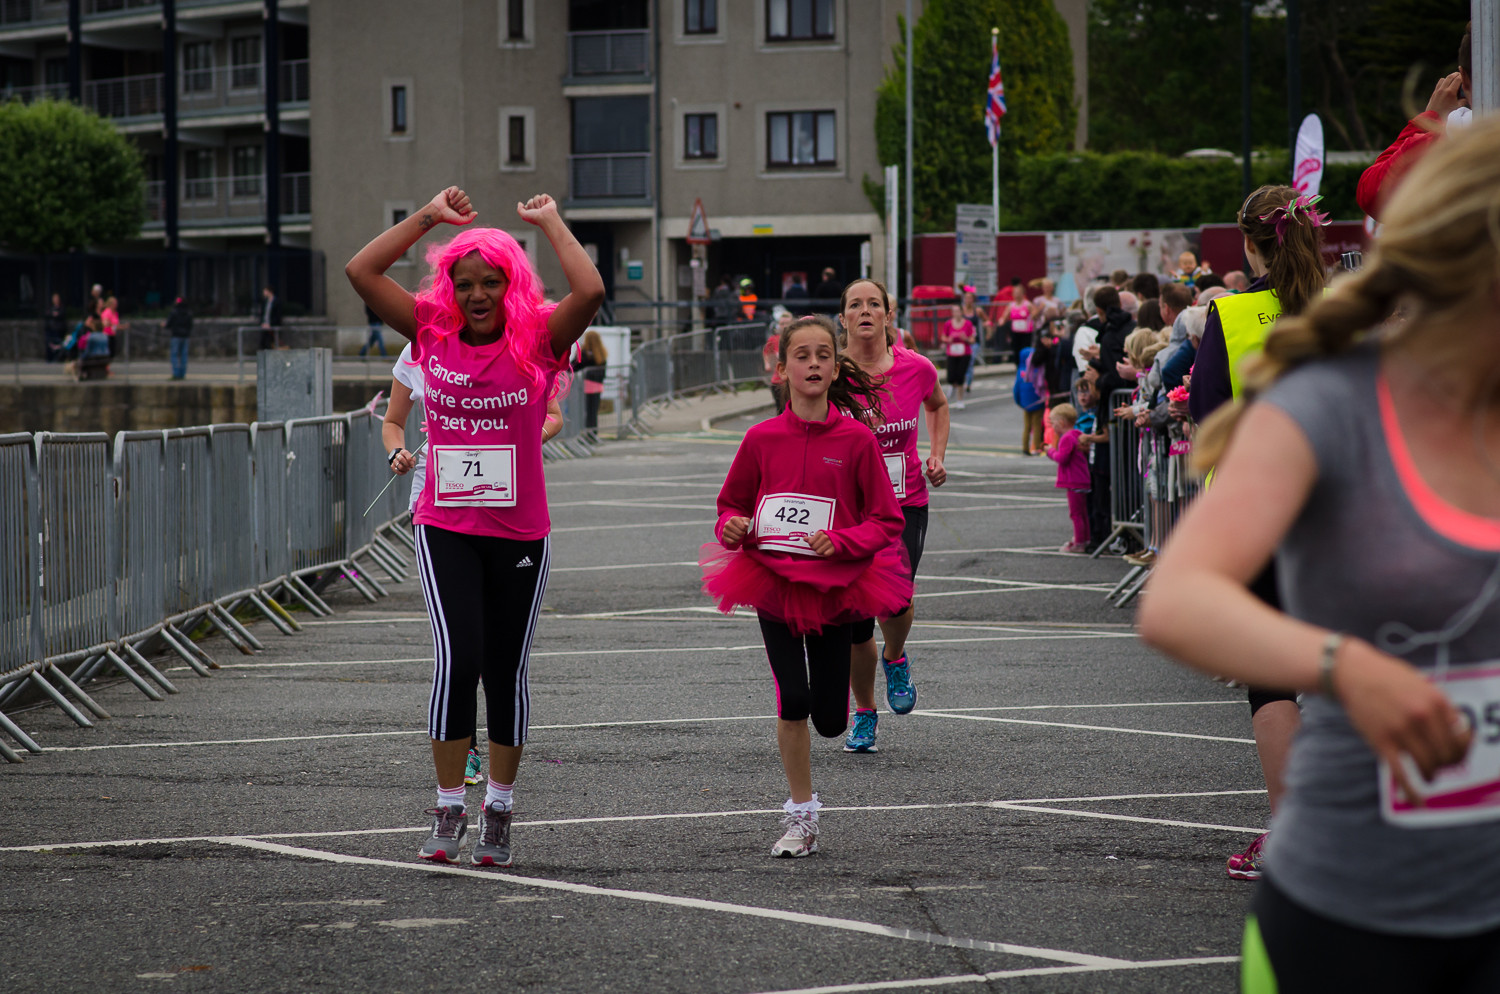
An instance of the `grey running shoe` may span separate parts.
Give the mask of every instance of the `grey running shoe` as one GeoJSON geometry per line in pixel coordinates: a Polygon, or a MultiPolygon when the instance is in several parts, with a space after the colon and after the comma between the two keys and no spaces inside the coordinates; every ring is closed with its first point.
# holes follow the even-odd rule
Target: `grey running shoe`
{"type": "Polygon", "coordinates": [[[420,858],[436,862],[453,863],[458,862],[459,852],[467,832],[467,815],[464,808],[454,805],[427,809],[424,813],[434,816],[430,835],[419,851],[420,858]]]}
{"type": "Polygon", "coordinates": [[[815,812],[792,812],[784,815],[780,821],[786,832],[773,847],[771,853],[773,857],[784,858],[798,858],[807,856],[818,851],[817,839],[818,831],[818,820],[815,812]]]}
{"type": "Polygon", "coordinates": [[[513,861],[510,839],[510,830],[513,812],[502,808],[498,801],[482,809],[480,823],[480,837],[474,847],[471,857],[471,864],[477,866],[510,867],[513,861]]]}

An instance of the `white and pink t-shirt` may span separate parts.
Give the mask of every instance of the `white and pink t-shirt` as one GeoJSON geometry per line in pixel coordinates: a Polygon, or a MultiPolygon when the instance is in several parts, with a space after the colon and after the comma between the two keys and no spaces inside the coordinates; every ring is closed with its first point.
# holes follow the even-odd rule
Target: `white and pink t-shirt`
{"type": "Polygon", "coordinates": [[[874,429],[899,504],[904,507],[927,505],[929,500],[922,459],[918,451],[918,429],[925,399],[932,394],[938,380],[937,371],[932,362],[917,352],[896,345],[893,349],[894,362],[883,378],[884,395],[880,406],[885,421],[874,429]]]}
{"type": "Polygon", "coordinates": [[[522,376],[511,355],[509,338],[479,347],[463,344],[458,334],[440,335],[423,326],[412,343],[411,356],[421,367],[428,454],[426,478],[412,521],[462,533],[529,541],[547,536],[550,526],[540,438],[550,392],[565,363],[547,356],[538,363],[545,373],[541,387],[522,376]]]}

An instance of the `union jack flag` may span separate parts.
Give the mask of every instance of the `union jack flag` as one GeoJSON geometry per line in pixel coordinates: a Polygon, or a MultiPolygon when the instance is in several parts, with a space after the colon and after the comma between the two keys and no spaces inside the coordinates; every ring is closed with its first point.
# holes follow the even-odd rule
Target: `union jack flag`
{"type": "Polygon", "coordinates": [[[1007,112],[1004,89],[998,52],[998,39],[992,35],[992,63],[988,85],[984,116],[987,135],[990,144],[994,146],[999,142],[1001,119],[1007,112]]]}

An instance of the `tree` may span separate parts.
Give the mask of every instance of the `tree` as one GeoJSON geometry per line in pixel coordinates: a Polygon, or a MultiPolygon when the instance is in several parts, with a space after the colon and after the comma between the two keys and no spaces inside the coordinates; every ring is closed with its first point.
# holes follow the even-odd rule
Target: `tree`
{"type": "MultiPolygon", "coordinates": [[[[991,149],[984,131],[983,112],[991,59],[990,26],[1000,27],[999,46],[1009,111],[1002,120],[1001,165],[1002,185],[1014,182],[1019,155],[1065,151],[1071,147],[1077,116],[1073,90],[1071,49],[1065,23],[1050,0],[929,0],[913,29],[915,53],[913,91],[914,111],[915,224],[918,231],[952,231],[955,203],[989,203],[991,190],[991,149]]],[[[877,91],[876,130],[879,159],[885,165],[905,163],[905,48],[904,41],[894,48],[895,63],[877,91]]],[[[883,186],[866,182],[866,190],[883,213],[883,186]]]]}
{"type": "Polygon", "coordinates": [[[11,250],[29,254],[60,253],[94,244],[116,243],[138,234],[144,217],[143,172],[139,150],[108,122],[72,103],[44,99],[27,105],[15,99],[0,105],[0,240],[11,250]]]}
{"type": "MultiPolygon", "coordinates": [[[[1090,149],[1095,151],[1154,150],[1173,155],[1201,146],[1239,150],[1241,141],[1241,61],[1240,4],[1237,0],[1090,0],[1090,149]]],[[[1467,16],[1467,4],[1452,0],[1301,0],[1302,108],[1320,113],[1330,148],[1379,150],[1389,144],[1414,111],[1422,109],[1438,77],[1455,70],[1457,49],[1467,16]]],[[[1286,22],[1281,3],[1256,3],[1251,32],[1252,139],[1256,147],[1284,148],[1289,131],[1286,116],[1286,22]]]]}

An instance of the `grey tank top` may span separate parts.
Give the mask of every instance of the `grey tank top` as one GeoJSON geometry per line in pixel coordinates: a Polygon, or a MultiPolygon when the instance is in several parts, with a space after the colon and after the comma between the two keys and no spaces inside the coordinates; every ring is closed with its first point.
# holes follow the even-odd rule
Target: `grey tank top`
{"type": "MultiPolygon", "coordinates": [[[[1394,621],[1420,633],[1440,631],[1457,612],[1471,604],[1494,570],[1500,555],[1445,538],[1423,518],[1403,487],[1388,448],[1377,391],[1379,353],[1369,346],[1346,355],[1305,365],[1280,380],[1262,398],[1293,418],[1314,450],[1319,475],[1310,497],[1275,555],[1283,609],[1293,617],[1377,643],[1377,630],[1394,621]]],[[[1356,927],[1388,933],[1436,937],[1469,935],[1500,926],[1500,822],[1457,827],[1409,828],[1386,824],[1380,816],[1376,759],[1336,701],[1309,694],[1287,771],[1287,793],[1266,846],[1266,874],[1287,896],[1312,911],[1356,927]]],[[[1500,658],[1500,606],[1491,604],[1450,648],[1452,666],[1500,658]]],[[[1413,665],[1430,670],[1437,658],[1430,646],[1404,656],[1413,665]]]]}

